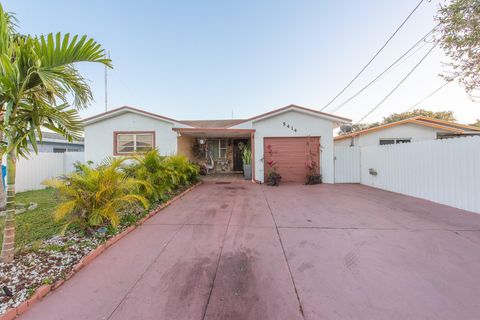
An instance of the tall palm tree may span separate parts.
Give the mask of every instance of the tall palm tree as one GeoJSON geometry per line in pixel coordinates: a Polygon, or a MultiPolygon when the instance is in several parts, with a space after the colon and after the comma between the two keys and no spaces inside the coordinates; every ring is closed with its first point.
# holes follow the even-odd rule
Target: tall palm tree
{"type": "Polygon", "coordinates": [[[4,262],[12,262],[14,255],[15,221],[15,178],[17,157],[29,155],[29,146],[37,153],[37,138],[42,139],[41,129],[46,128],[63,135],[70,141],[80,136],[82,128],[81,122],[77,109],[86,107],[92,101],[92,94],[88,85],[75,66],[81,62],[97,62],[111,67],[111,61],[105,58],[103,48],[92,39],[66,34],[62,36],[60,33],[37,37],[28,35],[20,35],[14,32],[11,15],[5,12],[0,4],[0,114],[4,117],[0,127],[4,135],[0,146],[2,155],[7,154],[7,199],[4,235],[0,260],[4,262]]]}

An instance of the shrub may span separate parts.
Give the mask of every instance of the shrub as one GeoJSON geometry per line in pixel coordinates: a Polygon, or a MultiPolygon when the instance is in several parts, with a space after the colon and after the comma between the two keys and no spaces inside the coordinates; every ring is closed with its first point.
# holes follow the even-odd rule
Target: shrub
{"type": "Polygon", "coordinates": [[[153,150],[143,155],[140,155],[134,158],[135,160],[127,169],[128,174],[132,177],[139,180],[143,180],[147,182],[151,185],[153,190],[149,197],[154,202],[167,200],[171,193],[180,187],[191,184],[197,181],[199,176],[199,167],[193,163],[189,162],[187,158],[183,156],[169,156],[165,157],[160,155],[157,150],[153,150]]]}
{"type": "Polygon", "coordinates": [[[96,168],[86,165],[76,165],[76,172],[69,175],[62,179],[53,179],[45,181],[44,184],[58,190],[63,201],[57,207],[55,211],[55,217],[59,220],[66,219],[68,224],[75,223],[84,228],[92,226],[97,226],[108,223],[114,227],[120,222],[120,216],[127,207],[133,204],[141,205],[146,208],[148,207],[148,201],[144,195],[148,195],[151,191],[151,187],[148,182],[130,177],[126,174],[122,165],[125,159],[109,159],[106,163],[96,168]]]}

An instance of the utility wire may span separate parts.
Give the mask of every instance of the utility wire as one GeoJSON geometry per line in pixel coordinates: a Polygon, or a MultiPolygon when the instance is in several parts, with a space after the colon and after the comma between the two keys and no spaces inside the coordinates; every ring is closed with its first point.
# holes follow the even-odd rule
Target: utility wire
{"type": "Polygon", "coordinates": [[[404,112],[407,112],[416,107],[420,104],[422,103],[431,97],[446,86],[446,85],[450,83],[450,81],[446,82],[429,94],[421,100],[415,104],[413,105],[404,112]]]}
{"type": "MultiPolygon", "coordinates": [[[[435,27],[431,30],[420,39],[390,65],[387,68],[371,81],[358,91],[352,96],[348,99],[337,106],[330,111],[328,112],[332,113],[337,111],[356,97],[360,94],[379,79],[395,66],[398,63],[416,47],[423,41],[432,33],[434,32],[437,27],[435,27]]],[[[420,47],[421,48],[424,46],[420,47]]]]}
{"type": "Polygon", "coordinates": [[[373,108],[365,115],[359,120],[355,123],[357,124],[361,122],[363,120],[373,112],[389,98],[401,85],[416,69],[427,57],[433,50],[437,45],[438,43],[437,41],[430,49],[421,59],[408,73],[388,94],[373,108]]]}
{"type": "Polygon", "coordinates": [[[370,60],[343,89],[319,111],[323,111],[326,108],[332,103],[351,85],[363,72],[375,59],[391,40],[399,31],[423,2],[425,0],[421,0],[400,25],[395,31],[375,54],[370,60]]]}

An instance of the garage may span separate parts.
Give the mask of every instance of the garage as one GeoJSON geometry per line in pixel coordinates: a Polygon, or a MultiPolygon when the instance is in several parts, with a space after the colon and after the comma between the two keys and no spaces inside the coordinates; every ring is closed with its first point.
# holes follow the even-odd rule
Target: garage
{"type": "Polygon", "coordinates": [[[318,174],[321,172],[319,159],[320,143],[320,137],[264,137],[264,181],[267,181],[267,176],[271,169],[269,163],[273,162],[279,173],[282,177],[282,182],[304,183],[306,178],[307,171],[306,166],[311,158],[317,165],[318,174]]]}

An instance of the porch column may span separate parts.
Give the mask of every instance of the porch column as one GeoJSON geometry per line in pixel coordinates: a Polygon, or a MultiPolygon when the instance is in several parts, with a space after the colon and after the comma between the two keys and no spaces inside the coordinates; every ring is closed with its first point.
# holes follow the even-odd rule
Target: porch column
{"type": "Polygon", "coordinates": [[[256,182],[255,177],[255,144],[254,140],[255,136],[253,130],[250,134],[251,144],[252,163],[252,182],[254,183],[256,182]]]}

